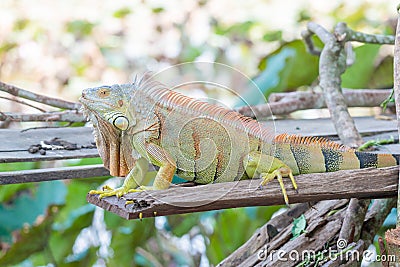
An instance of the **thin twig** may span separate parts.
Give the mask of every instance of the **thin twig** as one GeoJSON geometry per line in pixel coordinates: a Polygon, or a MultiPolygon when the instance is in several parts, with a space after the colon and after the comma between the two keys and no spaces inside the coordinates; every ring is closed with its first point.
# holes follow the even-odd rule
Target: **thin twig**
{"type": "Polygon", "coordinates": [[[72,125],[72,122],[68,122],[66,125],[60,126],[46,126],[38,127],[34,127],[23,129],[22,128],[21,133],[24,132],[26,132],[32,130],[42,129],[57,128],[66,128],[72,125]]]}
{"type": "Polygon", "coordinates": [[[310,31],[304,30],[306,31],[302,31],[301,35],[304,40],[304,41],[306,45],[307,50],[310,54],[318,56],[321,54],[321,50],[315,47],[314,43],[312,40],[312,35],[313,35],[310,31]]]}
{"type": "Polygon", "coordinates": [[[24,105],[29,106],[38,110],[42,112],[46,112],[47,111],[43,109],[35,106],[26,102],[22,101],[23,100],[14,99],[6,97],[0,96],[1,99],[5,99],[13,102],[19,103],[24,105]]]}
{"type": "Polygon", "coordinates": [[[32,114],[10,113],[5,113],[0,111],[0,121],[11,120],[21,122],[35,121],[54,122],[85,122],[86,120],[82,113],[75,110],[68,110],[60,112],[51,112],[36,114],[32,114]]]}
{"type": "Polygon", "coordinates": [[[37,102],[55,107],[66,109],[78,110],[81,106],[80,104],[59,99],[38,94],[19,88],[15,86],[0,82],[0,91],[3,91],[8,93],[12,95],[27,99],[37,102]]]}

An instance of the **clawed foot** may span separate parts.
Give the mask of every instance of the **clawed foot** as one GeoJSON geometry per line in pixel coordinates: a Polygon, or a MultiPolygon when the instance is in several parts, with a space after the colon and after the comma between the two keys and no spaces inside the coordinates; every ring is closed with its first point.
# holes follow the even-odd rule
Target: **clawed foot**
{"type": "Polygon", "coordinates": [[[91,194],[98,194],[100,199],[106,197],[115,196],[118,198],[119,198],[128,193],[136,192],[140,192],[148,190],[154,190],[153,187],[143,186],[141,186],[135,189],[131,189],[124,187],[123,186],[118,188],[114,189],[106,185],[101,189],[103,190],[92,190],[88,193],[91,194]]]}
{"type": "Polygon", "coordinates": [[[125,188],[126,187],[121,187],[114,189],[113,189],[107,185],[103,187],[102,190],[92,190],[88,193],[91,194],[98,194],[100,199],[106,197],[115,196],[119,198],[123,196],[125,194],[129,192],[129,189],[125,188]]]}
{"type": "Polygon", "coordinates": [[[274,171],[271,173],[263,173],[261,174],[262,182],[261,182],[259,187],[261,188],[274,179],[277,178],[278,182],[279,182],[284,199],[285,203],[287,207],[290,207],[289,202],[288,196],[284,185],[282,177],[284,176],[288,176],[291,180],[294,188],[297,193],[297,184],[290,169],[288,168],[283,167],[274,171]]]}

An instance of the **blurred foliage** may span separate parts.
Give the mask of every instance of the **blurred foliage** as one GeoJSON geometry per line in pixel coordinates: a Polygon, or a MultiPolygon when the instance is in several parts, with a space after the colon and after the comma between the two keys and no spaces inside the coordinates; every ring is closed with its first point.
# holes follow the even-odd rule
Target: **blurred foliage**
{"type": "MultiPolygon", "coordinates": [[[[214,61],[232,66],[252,77],[266,97],[272,92],[292,91],[302,86],[316,85],[318,77],[318,57],[308,54],[302,41],[296,39],[307,21],[329,18],[327,27],[344,20],[353,29],[367,32],[393,34],[393,23],[387,20],[386,3],[376,4],[366,1],[356,6],[339,1],[328,10],[322,11],[312,4],[299,8],[293,18],[283,15],[286,10],[270,10],[269,0],[246,9],[234,1],[186,1],[173,5],[162,2],[140,1],[130,4],[125,1],[95,6],[85,1],[74,7],[70,15],[55,4],[60,19],[56,20],[46,17],[52,12],[47,9],[38,16],[21,13],[20,1],[15,1],[10,9],[0,9],[0,18],[7,18],[8,12],[16,17],[2,24],[5,28],[0,33],[0,74],[3,79],[14,83],[23,82],[30,88],[41,88],[42,92],[76,101],[81,89],[102,82],[127,82],[131,73],[149,69],[156,70],[188,61],[214,61]],[[375,16],[367,16],[372,10],[375,16]]],[[[240,246],[281,207],[255,207],[179,215],[134,221],[127,221],[86,203],[85,197],[88,191],[101,185],[105,180],[96,178],[4,186],[0,186],[0,266],[8,266],[97,266],[205,266],[218,263],[240,246]]],[[[342,76],[344,87],[359,88],[390,88],[393,84],[393,56],[383,47],[372,45],[355,46],[356,61],[342,76]]],[[[13,164],[0,164],[0,171],[20,170],[42,167],[40,163],[17,163],[13,164]]],[[[294,236],[304,230],[305,222],[301,216],[294,224],[294,236]]],[[[101,159],[83,159],[79,162],[71,161],[67,165],[99,164],[101,159]]],[[[16,112],[14,104],[0,102],[1,110],[7,107],[16,112]]],[[[259,97],[246,96],[250,105],[259,103],[259,97]]],[[[243,88],[238,88],[240,94],[246,94],[243,88]]],[[[236,79],[229,79],[234,86],[236,79]]]]}
{"type": "Polygon", "coordinates": [[[92,32],[95,25],[94,24],[89,22],[90,21],[82,20],[73,20],[75,21],[68,22],[66,25],[66,31],[71,33],[75,35],[77,38],[81,38],[85,36],[89,36],[92,32]]]}
{"type": "MultiPolygon", "coordinates": [[[[259,64],[259,68],[260,72],[253,80],[267,98],[272,92],[281,92],[290,90],[294,90],[299,87],[305,85],[311,85],[318,76],[318,57],[312,55],[307,52],[304,43],[300,40],[296,40],[291,42],[283,44],[278,49],[262,59],[259,64]],[[308,64],[305,69],[304,64],[308,64]]],[[[321,42],[318,42],[318,39],[314,38],[317,47],[321,47],[321,42]]]]}

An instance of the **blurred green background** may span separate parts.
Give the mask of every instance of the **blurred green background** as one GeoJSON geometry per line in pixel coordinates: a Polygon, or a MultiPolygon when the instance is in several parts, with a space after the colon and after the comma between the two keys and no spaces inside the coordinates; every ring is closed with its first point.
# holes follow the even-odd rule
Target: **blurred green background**
{"type": "MultiPolygon", "coordinates": [[[[77,100],[83,88],[104,84],[129,82],[135,73],[142,73],[146,70],[159,71],[180,63],[195,61],[219,62],[233,67],[253,79],[266,97],[272,92],[290,91],[314,85],[318,76],[318,58],[307,54],[299,36],[308,21],[315,21],[330,30],[338,21],[344,21],[353,29],[370,33],[394,34],[397,1],[321,1],[257,0],[235,1],[221,0],[187,1],[96,1],[92,0],[56,1],[0,0],[0,80],[40,93],[73,101],[77,100]]],[[[0,266],[202,266],[215,265],[244,243],[256,229],[267,222],[281,207],[254,207],[162,217],[140,221],[126,221],[87,203],[85,198],[88,191],[103,184],[105,179],[95,178],[4,186],[0,186],[0,266]]],[[[343,87],[358,88],[392,88],[392,47],[355,44],[356,62],[343,76],[343,87]]],[[[80,165],[101,163],[100,158],[61,162],[0,164],[0,171],[29,169],[63,165],[80,165]]],[[[0,112],[32,112],[28,108],[0,98],[0,112]]],[[[260,103],[260,98],[249,95],[245,98],[252,104],[260,103]]],[[[242,96],[247,94],[245,88],[236,88],[242,96]]],[[[24,127],[24,125],[13,123],[9,127],[24,127]]],[[[229,77],[229,81],[234,85],[235,77],[229,77]]]]}

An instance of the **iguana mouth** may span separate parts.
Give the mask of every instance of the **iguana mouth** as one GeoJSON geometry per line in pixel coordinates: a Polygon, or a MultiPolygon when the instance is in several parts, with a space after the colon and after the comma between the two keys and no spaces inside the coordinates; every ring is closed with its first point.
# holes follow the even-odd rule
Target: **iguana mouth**
{"type": "Polygon", "coordinates": [[[109,103],[109,102],[97,100],[93,100],[85,97],[82,92],[82,96],[79,99],[79,101],[84,107],[85,108],[90,110],[94,112],[96,112],[96,110],[95,108],[91,108],[91,103],[92,105],[97,104],[102,104],[109,107],[113,109],[117,109],[119,107],[117,106],[109,103]]]}

